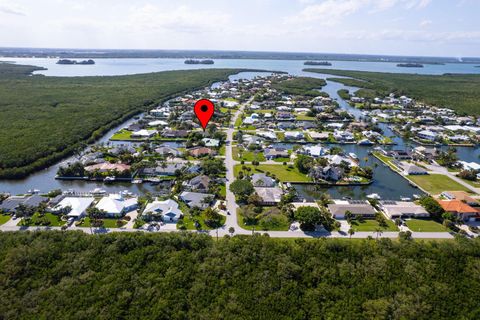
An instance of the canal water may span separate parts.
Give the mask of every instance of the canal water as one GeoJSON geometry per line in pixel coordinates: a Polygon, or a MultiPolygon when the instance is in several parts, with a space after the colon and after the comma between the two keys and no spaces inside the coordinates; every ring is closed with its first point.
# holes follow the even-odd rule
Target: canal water
{"type": "MultiPolygon", "coordinates": [[[[97,59],[95,65],[78,66],[70,65],[56,65],[56,59],[38,58],[2,58],[2,61],[14,61],[21,64],[27,64],[45,67],[49,69],[36,72],[48,76],[83,76],[106,75],[119,75],[172,70],[207,68],[246,68],[288,72],[294,75],[308,76],[326,79],[329,75],[308,73],[303,71],[303,61],[285,60],[233,60],[221,59],[215,60],[215,66],[199,65],[185,65],[182,59],[97,59]]],[[[414,194],[420,194],[419,190],[410,186],[406,180],[386,167],[379,161],[368,154],[370,147],[354,145],[342,145],[346,152],[352,152],[358,155],[363,165],[368,165],[374,168],[374,182],[368,186],[344,187],[334,187],[318,190],[312,186],[296,185],[297,189],[302,196],[310,200],[316,198],[318,194],[327,191],[334,198],[343,197],[362,198],[371,193],[377,193],[385,199],[398,199],[403,196],[410,197],[414,194]]],[[[31,189],[38,189],[45,192],[55,189],[67,190],[72,189],[79,192],[86,192],[97,188],[101,188],[109,192],[116,192],[127,190],[137,194],[161,191],[161,186],[155,186],[148,184],[140,184],[120,183],[108,184],[86,181],[63,181],[54,179],[59,166],[57,164],[20,180],[0,180],[0,192],[9,192],[13,194],[19,194],[31,189]]],[[[431,74],[456,73],[480,73],[480,68],[475,68],[475,65],[465,64],[427,65],[422,69],[398,68],[395,63],[344,61],[333,61],[333,68],[339,69],[390,72],[397,72],[431,74]]],[[[321,90],[326,92],[339,103],[340,107],[344,108],[359,118],[362,114],[360,110],[353,108],[336,94],[339,89],[347,89],[353,93],[357,88],[345,86],[336,82],[327,81],[327,85],[321,90]]],[[[477,148],[457,148],[459,157],[466,161],[478,161],[480,152],[477,148]]],[[[131,124],[136,119],[130,119],[107,133],[98,143],[120,144],[123,142],[109,142],[110,138],[116,131],[131,124]]],[[[258,75],[265,75],[269,73],[244,72],[237,75],[232,75],[229,80],[250,79],[258,75]]],[[[404,149],[409,143],[397,137],[393,140],[398,144],[395,148],[404,149]]],[[[386,136],[391,136],[395,135],[386,125],[382,124],[386,136]]],[[[294,145],[283,144],[289,149],[294,145]]],[[[211,86],[216,87],[220,83],[216,83],[211,86]]]]}

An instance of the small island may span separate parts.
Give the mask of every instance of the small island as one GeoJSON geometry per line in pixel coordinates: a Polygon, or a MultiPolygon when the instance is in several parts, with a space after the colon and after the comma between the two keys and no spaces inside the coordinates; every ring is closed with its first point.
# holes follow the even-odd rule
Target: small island
{"type": "Polygon", "coordinates": [[[305,63],[304,61],[304,65],[308,65],[323,66],[332,66],[332,63],[331,63],[327,61],[306,61],[305,63]]]}
{"type": "Polygon", "coordinates": [[[61,59],[57,61],[57,64],[68,65],[94,65],[95,63],[95,61],[91,59],[80,61],[73,60],[67,59],[61,59]]]}
{"type": "Polygon", "coordinates": [[[188,59],[183,62],[186,64],[204,64],[209,65],[214,64],[214,61],[209,59],[205,60],[200,60],[188,59]]]}
{"type": "Polygon", "coordinates": [[[423,68],[424,66],[423,64],[415,63],[401,63],[396,65],[398,66],[397,67],[414,68],[423,68]]]}

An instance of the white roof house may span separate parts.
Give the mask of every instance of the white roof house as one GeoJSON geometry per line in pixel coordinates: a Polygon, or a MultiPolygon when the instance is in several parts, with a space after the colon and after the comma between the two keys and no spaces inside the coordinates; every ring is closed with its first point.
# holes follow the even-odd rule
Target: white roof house
{"type": "Polygon", "coordinates": [[[299,152],[301,152],[301,153],[315,157],[320,157],[325,155],[328,154],[328,150],[325,148],[319,145],[314,145],[312,146],[306,146],[302,148],[299,152]]]}
{"type": "Polygon", "coordinates": [[[477,171],[480,170],[480,164],[479,164],[475,162],[458,161],[458,163],[462,166],[464,170],[473,170],[477,171]]]}
{"type": "Polygon", "coordinates": [[[111,194],[108,196],[103,198],[97,203],[96,208],[97,208],[106,212],[108,216],[114,217],[118,217],[136,208],[137,206],[137,198],[129,198],[127,199],[122,197],[122,195],[116,194],[111,194]]]}
{"type": "Polygon", "coordinates": [[[304,137],[304,133],[299,131],[288,131],[286,132],[285,133],[285,139],[290,140],[296,140],[303,139],[304,137]]]}
{"type": "Polygon", "coordinates": [[[421,206],[414,203],[415,202],[395,201],[380,201],[380,206],[386,216],[390,218],[390,219],[400,217],[428,217],[429,213],[421,206]]]}
{"type": "Polygon", "coordinates": [[[96,200],[92,197],[66,197],[52,209],[55,211],[59,211],[67,207],[71,207],[71,211],[67,215],[68,217],[79,218],[85,216],[87,208],[96,200]]]}
{"type": "Polygon", "coordinates": [[[143,129],[132,133],[131,136],[132,137],[140,137],[144,138],[147,137],[151,137],[157,134],[159,132],[156,130],[149,130],[143,129]]]}
{"type": "Polygon", "coordinates": [[[203,138],[202,140],[204,143],[206,147],[218,147],[220,143],[220,141],[216,139],[208,138],[203,138]]]}
{"type": "Polygon", "coordinates": [[[182,215],[182,211],[178,207],[178,203],[171,199],[169,199],[164,201],[160,201],[156,200],[150,203],[148,203],[142,215],[153,216],[161,216],[163,221],[167,223],[177,223],[179,219],[180,219],[182,215]]]}

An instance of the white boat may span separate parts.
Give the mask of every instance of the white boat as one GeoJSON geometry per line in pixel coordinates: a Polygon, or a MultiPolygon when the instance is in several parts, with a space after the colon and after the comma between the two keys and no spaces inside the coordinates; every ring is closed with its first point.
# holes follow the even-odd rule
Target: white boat
{"type": "Polygon", "coordinates": [[[349,157],[353,159],[354,160],[358,160],[358,156],[354,153],[349,153],[349,157]]]}
{"type": "Polygon", "coordinates": [[[409,197],[400,197],[401,201],[411,201],[411,198],[409,197]]]}
{"type": "Polygon", "coordinates": [[[417,194],[415,194],[414,193],[413,198],[417,200],[421,198],[421,196],[417,194]]]}
{"type": "Polygon", "coordinates": [[[104,180],[104,182],[112,182],[116,180],[117,179],[113,176],[107,176],[104,180]]]}
{"type": "Polygon", "coordinates": [[[104,189],[98,188],[96,188],[90,192],[93,195],[102,195],[106,194],[106,191],[104,189]]]}
{"type": "Polygon", "coordinates": [[[371,199],[375,199],[378,200],[382,198],[376,193],[372,193],[372,194],[367,195],[367,198],[371,199]]]}
{"type": "Polygon", "coordinates": [[[130,183],[135,184],[139,184],[143,183],[143,180],[141,179],[135,179],[130,183]]]}
{"type": "Polygon", "coordinates": [[[374,143],[368,139],[363,139],[361,140],[356,144],[361,145],[373,145],[374,143]]]}

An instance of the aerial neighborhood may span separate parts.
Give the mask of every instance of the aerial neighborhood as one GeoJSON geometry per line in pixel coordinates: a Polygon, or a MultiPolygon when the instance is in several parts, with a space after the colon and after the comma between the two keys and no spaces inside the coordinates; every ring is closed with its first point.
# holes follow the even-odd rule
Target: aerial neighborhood
{"type": "Polygon", "coordinates": [[[4,227],[42,227],[85,230],[120,229],[149,231],[180,230],[221,230],[225,233],[242,232],[283,232],[293,236],[315,231],[320,235],[354,236],[391,234],[409,237],[430,233],[448,235],[452,232],[475,236],[478,231],[477,222],[480,218],[480,164],[474,159],[460,159],[455,148],[470,148],[478,144],[480,135],[480,119],[472,116],[459,116],[450,108],[426,105],[406,96],[389,95],[385,97],[365,98],[341,89],[335,99],[321,90],[327,83],[322,79],[307,78],[277,73],[223,82],[169,99],[128,121],[106,141],[94,144],[60,164],[55,179],[63,181],[82,181],[97,185],[89,193],[72,190],[53,190],[45,194],[36,189],[23,196],[2,194],[0,209],[4,217],[4,227]],[[192,110],[192,104],[206,97],[215,104],[215,112],[206,129],[202,129],[192,110]],[[139,194],[122,187],[131,184],[145,190],[139,194]],[[384,195],[382,187],[389,183],[396,187],[384,195]],[[115,186],[115,192],[106,191],[115,186]]]}

